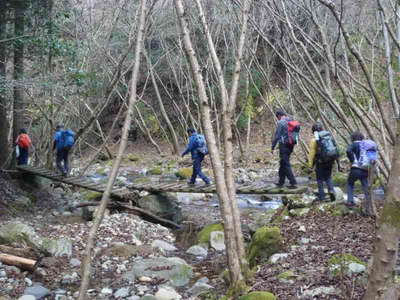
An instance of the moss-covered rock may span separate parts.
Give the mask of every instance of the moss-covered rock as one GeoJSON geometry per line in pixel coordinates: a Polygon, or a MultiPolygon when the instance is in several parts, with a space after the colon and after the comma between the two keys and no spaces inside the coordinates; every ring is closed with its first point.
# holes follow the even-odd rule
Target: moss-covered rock
{"type": "Polygon", "coordinates": [[[328,261],[328,265],[329,273],[332,277],[340,277],[348,275],[348,276],[354,274],[362,273],[366,271],[367,264],[358,258],[350,254],[336,254],[331,257],[328,261]]]}
{"type": "Polygon", "coordinates": [[[180,179],[189,179],[192,175],[192,168],[182,168],[178,170],[175,173],[176,176],[180,179]]]}
{"type": "Polygon", "coordinates": [[[83,195],[84,200],[89,201],[95,200],[100,198],[102,197],[102,193],[94,191],[86,191],[83,195]]]}
{"type": "Polygon", "coordinates": [[[282,240],[281,233],[279,227],[269,227],[265,226],[258,229],[254,234],[248,249],[248,259],[250,266],[254,266],[257,259],[264,260],[268,260],[270,256],[280,251],[282,247],[282,240]]]}
{"type": "Polygon", "coordinates": [[[167,219],[172,221],[176,223],[181,223],[183,218],[181,206],[180,206],[177,198],[176,193],[155,193],[140,197],[137,201],[137,206],[151,212],[156,215],[167,219]]]}
{"type": "Polygon", "coordinates": [[[290,283],[294,281],[297,277],[297,275],[291,270],[289,270],[279,274],[277,278],[279,279],[279,281],[286,283],[290,283]]]}
{"type": "Polygon", "coordinates": [[[343,173],[337,172],[332,177],[333,184],[336,186],[345,187],[347,183],[347,178],[348,178],[347,174],[343,173]]]}
{"type": "Polygon", "coordinates": [[[126,159],[130,161],[135,162],[140,160],[140,157],[138,155],[131,153],[126,155],[126,159]]]}
{"type": "Polygon", "coordinates": [[[290,195],[285,195],[282,199],[284,205],[288,206],[289,210],[292,209],[311,207],[316,198],[314,195],[300,194],[288,194],[290,195]]]}
{"type": "Polygon", "coordinates": [[[310,211],[310,208],[296,208],[298,209],[293,209],[289,210],[289,216],[294,217],[299,216],[299,217],[307,215],[310,211]]]}
{"type": "Polygon", "coordinates": [[[258,292],[252,292],[246,295],[239,298],[239,300],[275,300],[277,299],[272,293],[268,292],[260,291],[256,291],[258,292]]]}
{"type": "Polygon", "coordinates": [[[101,175],[103,176],[107,176],[108,169],[106,168],[100,168],[96,170],[96,173],[101,175]]]}
{"type": "Polygon", "coordinates": [[[197,236],[198,240],[198,243],[203,244],[209,244],[211,232],[218,231],[224,231],[224,228],[222,224],[218,223],[217,224],[213,224],[205,226],[198,234],[197,236]]]}
{"type": "Polygon", "coordinates": [[[156,166],[158,167],[155,167],[149,170],[148,173],[151,175],[162,175],[163,172],[161,167],[160,166],[156,166]]]}

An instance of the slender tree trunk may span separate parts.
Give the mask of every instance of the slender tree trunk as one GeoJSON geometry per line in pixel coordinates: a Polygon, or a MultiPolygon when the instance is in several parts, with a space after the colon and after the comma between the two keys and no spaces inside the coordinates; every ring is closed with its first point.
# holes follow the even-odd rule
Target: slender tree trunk
{"type": "MultiPolygon", "coordinates": [[[[14,43],[14,68],[13,73],[14,83],[13,94],[14,92],[13,115],[13,139],[14,141],[17,137],[20,129],[24,127],[24,114],[25,106],[24,99],[22,82],[24,75],[24,43],[20,40],[16,40],[14,43]]],[[[26,1],[22,0],[13,0],[14,10],[14,36],[24,36],[25,24],[26,1]]]]}
{"type": "Polygon", "coordinates": [[[393,298],[387,298],[388,293],[394,292],[394,269],[396,264],[398,249],[400,234],[400,187],[399,183],[400,177],[400,120],[398,117],[397,122],[397,132],[393,156],[393,160],[383,210],[379,219],[379,226],[377,231],[373,254],[373,262],[366,293],[363,300],[373,300],[398,299],[399,294],[397,290],[397,297],[393,298]]]}
{"type": "Polygon", "coordinates": [[[210,109],[205,86],[198,61],[192,43],[189,33],[185,12],[182,0],[174,0],[175,6],[179,21],[179,26],[183,36],[184,47],[187,55],[198,93],[201,116],[204,131],[208,145],[216,183],[217,193],[219,197],[220,205],[224,224],[225,240],[227,248],[227,253],[228,265],[230,272],[231,281],[233,285],[239,284],[243,279],[240,260],[237,249],[235,234],[234,219],[231,212],[230,198],[228,192],[222,163],[216,143],[215,135],[212,126],[210,109]]]}
{"type": "MultiPolygon", "coordinates": [[[[6,97],[6,61],[7,57],[6,54],[6,50],[7,42],[0,42],[0,149],[2,149],[0,156],[0,168],[2,168],[4,164],[7,160],[9,153],[9,145],[8,141],[9,125],[7,119],[7,107],[8,105],[6,97]]],[[[5,39],[6,35],[6,1],[0,1],[0,40],[5,39]]]]}
{"type": "Polygon", "coordinates": [[[106,209],[110,199],[110,195],[116,179],[123,155],[127,145],[129,131],[134,110],[134,105],[137,99],[137,80],[139,75],[139,71],[145,26],[146,9],[147,1],[145,0],[140,0],[140,12],[135,51],[135,60],[132,75],[128,108],[122,131],[121,141],[116,159],[113,165],[107,185],[102,197],[99,208],[89,234],[85,250],[85,257],[83,263],[83,271],[82,280],[80,288],[78,300],[84,300],[88,297],[86,295],[90,280],[91,268],[91,259],[93,252],[94,243],[97,231],[102,221],[106,209]]]}

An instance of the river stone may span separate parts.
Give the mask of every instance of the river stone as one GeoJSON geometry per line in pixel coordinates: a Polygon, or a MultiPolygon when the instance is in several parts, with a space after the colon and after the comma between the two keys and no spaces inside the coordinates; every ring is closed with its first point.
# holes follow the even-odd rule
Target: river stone
{"type": "Polygon", "coordinates": [[[114,297],[117,298],[124,298],[129,296],[129,288],[126,287],[118,289],[114,294],[114,297]]]}
{"type": "Polygon", "coordinates": [[[273,264],[274,264],[281,260],[282,259],[283,259],[287,258],[289,254],[287,253],[275,253],[277,254],[273,254],[270,258],[270,262],[273,264]]]}
{"type": "Polygon", "coordinates": [[[160,287],[156,294],[155,293],[155,298],[158,300],[179,300],[183,298],[173,289],[174,288],[167,286],[163,286],[165,287],[160,287]]]}
{"type": "Polygon", "coordinates": [[[195,297],[205,293],[214,288],[214,287],[204,282],[200,282],[200,280],[199,279],[188,291],[188,293],[195,297]]]}
{"type": "Polygon", "coordinates": [[[41,299],[46,296],[50,295],[50,290],[49,290],[41,285],[40,284],[36,284],[34,285],[26,288],[24,292],[24,295],[31,295],[36,297],[36,299],[41,299]]]}
{"type": "Polygon", "coordinates": [[[323,287],[319,287],[309,290],[307,290],[303,293],[302,298],[314,297],[322,295],[336,295],[337,293],[336,289],[332,286],[327,287],[321,286],[323,287]]]}
{"type": "Polygon", "coordinates": [[[184,286],[188,284],[190,279],[193,275],[192,267],[185,262],[184,260],[177,257],[165,258],[167,257],[158,257],[156,258],[144,259],[136,261],[135,262],[132,268],[132,270],[125,273],[123,277],[128,280],[131,278],[137,278],[143,276],[152,278],[156,278],[168,280],[171,285],[178,287],[184,286]]]}
{"type": "Polygon", "coordinates": [[[19,298],[17,299],[20,300],[36,300],[36,297],[32,295],[24,295],[19,298]]]}
{"type": "Polygon", "coordinates": [[[43,240],[43,249],[44,249],[52,255],[56,257],[64,256],[69,257],[73,256],[72,255],[72,244],[69,240],[65,239],[52,240],[47,238],[43,240]]]}
{"type": "Polygon", "coordinates": [[[187,253],[196,256],[206,257],[208,254],[208,253],[207,249],[204,248],[199,245],[195,245],[191,247],[185,252],[187,253]]]}
{"type": "Polygon", "coordinates": [[[348,272],[352,274],[356,274],[361,273],[366,271],[366,266],[362,264],[351,262],[348,266],[348,272]]]}
{"type": "Polygon", "coordinates": [[[176,223],[180,223],[183,219],[181,207],[179,205],[176,193],[155,193],[139,198],[137,201],[137,205],[141,208],[146,210],[156,215],[161,217],[172,221],[176,223]]]}
{"type": "Polygon", "coordinates": [[[166,251],[175,251],[178,249],[175,246],[168,243],[162,240],[154,240],[152,243],[152,247],[155,248],[159,248],[166,251]]]}
{"type": "Polygon", "coordinates": [[[225,246],[224,236],[224,232],[220,231],[212,231],[210,235],[210,246],[216,250],[219,251],[224,251],[226,247],[225,246]]]}
{"type": "Polygon", "coordinates": [[[81,261],[79,259],[73,258],[70,260],[70,265],[73,267],[79,267],[81,265],[81,261]]]}

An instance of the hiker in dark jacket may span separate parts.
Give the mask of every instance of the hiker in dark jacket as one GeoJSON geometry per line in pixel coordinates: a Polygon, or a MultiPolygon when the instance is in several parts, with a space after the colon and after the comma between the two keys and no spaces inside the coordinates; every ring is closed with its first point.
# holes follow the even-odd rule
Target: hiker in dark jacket
{"type": "Polygon", "coordinates": [[[339,172],[341,170],[339,160],[339,154],[336,159],[328,160],[323,159],[319,143],[319,142],[325,133],[329,139],[330,137],[332,142],[331,144],[335,146],[337,151],[336,143],[335,141],[328,131],[324,131],[321,123],[315,123],[312,127],[312,132],[314,136],[310,143],[310,150],[308,158],[308,164],[309,168],[313,168],[315,165],[316,176],[318,188],[318,201],[325,201],[324,181],[326,183],[328,190],[329,196],[331,201],[335,201],[336,197],[332,180],[332,172],[333,166],[336,160],[339,172]]]}
{"type": "Polygon", "coordinates": [[[68,158],[71,147],[65,147],[65,143],[63,135],[64,131],[64,126],[62,125],[57,125],[55,134],[54,135],[53,150],[56,150],[56,163],[57,167],[64,177],[65,175],[66,177],[69,171],[69,163],[68,158]]]}
{"type": "Polygon", "coordinates": [[[289,188],[297,188],[297,183],[292,170],[290,162],[290,156],[292,153],[294,148],[294,144],[289,144],[288,142],[289,138],[288,133],[288,122],[292,120],[291,118],[287,116],[285,112],[281,110],[277,110],[275,114],[278,119],[277,126],[275,133],[272,140],[272,147],[271,152],[273,153],[276,146],[279,145],[280,164],[279,171],[279,180],[276,186],[279,187],[283,187],[286,178],[288,178],[290,184],[289,188]]]}
{"type": "Polygon", "coordinates": [[[182,154],[182,158],[183,157],[190,152],[191,154],[192,159],[193,163],[193,170],[191,178],[188,184],[193,185],[195,184],[197,176],[199,176],[207,185],[210,184],[210,180],[202,171],[202,161],[204,160],[205,154],[201,153],[198,148],[197,142],[198,138],[197,135],[199,135],[196,131],[195,129],[191,128],[187,130],[187,132],[190,136],[189,138],[189,142],[185,150],[182,154]]]}
{"type": "Polygon", "coordinates": [[[352,143],[348,147],[346,152],[348,158],[352,165],[350,171],[348,178],[347,187],[347,202],[344,204],[348,206],[355,206],[354,197],[354,185],[357,180],[360,180],[362,188],[364,194],[366,199],[367,199],[369,195],[368,186],[368,170],[361,169],[356,163],[360,158],[360,142],[364,139],[364,135],[359,132],[353,132],[351,135],[351,139],[352,143]]]}

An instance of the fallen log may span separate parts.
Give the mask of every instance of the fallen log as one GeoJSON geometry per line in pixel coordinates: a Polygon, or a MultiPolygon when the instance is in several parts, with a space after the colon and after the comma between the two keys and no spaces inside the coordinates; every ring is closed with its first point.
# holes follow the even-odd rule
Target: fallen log
{"type": "MultiPolygon", "coordinates": [[[[160,224],[169,228],[179,229],[182,227],[181,226],[174,222],[161,217],[159,217],[152,213],[138,207],[136,207],[124,204],[123,203],[114,201],[114,202],[108,204],[108,208],[117,209],[123,209],[129,213],[131,213],[139,216],[145,220],[154,223],[160,224]]],[[[85,202],[77,204],[73,207],[76,208],[91,206],[98,206],[100,202],[85,202]]]]}
{"type": "Polygon", "coordinates": [[[37,261],[35,260],[25,258],[7,254],[0,254],[0,262],[1,262],[7,265],[15,266],[23,270],[33,271],[35,270],[37,265],[37,261]]]}
{"type": "Polygon", "coordinates": [[[26,248],[18,248],[6,246],[4,245],[0,245],[0,253],[9,254],[31,259],[36,260],[40,257],[40,254],[36,251],[33,249],[28,247],[26,248]]]}

